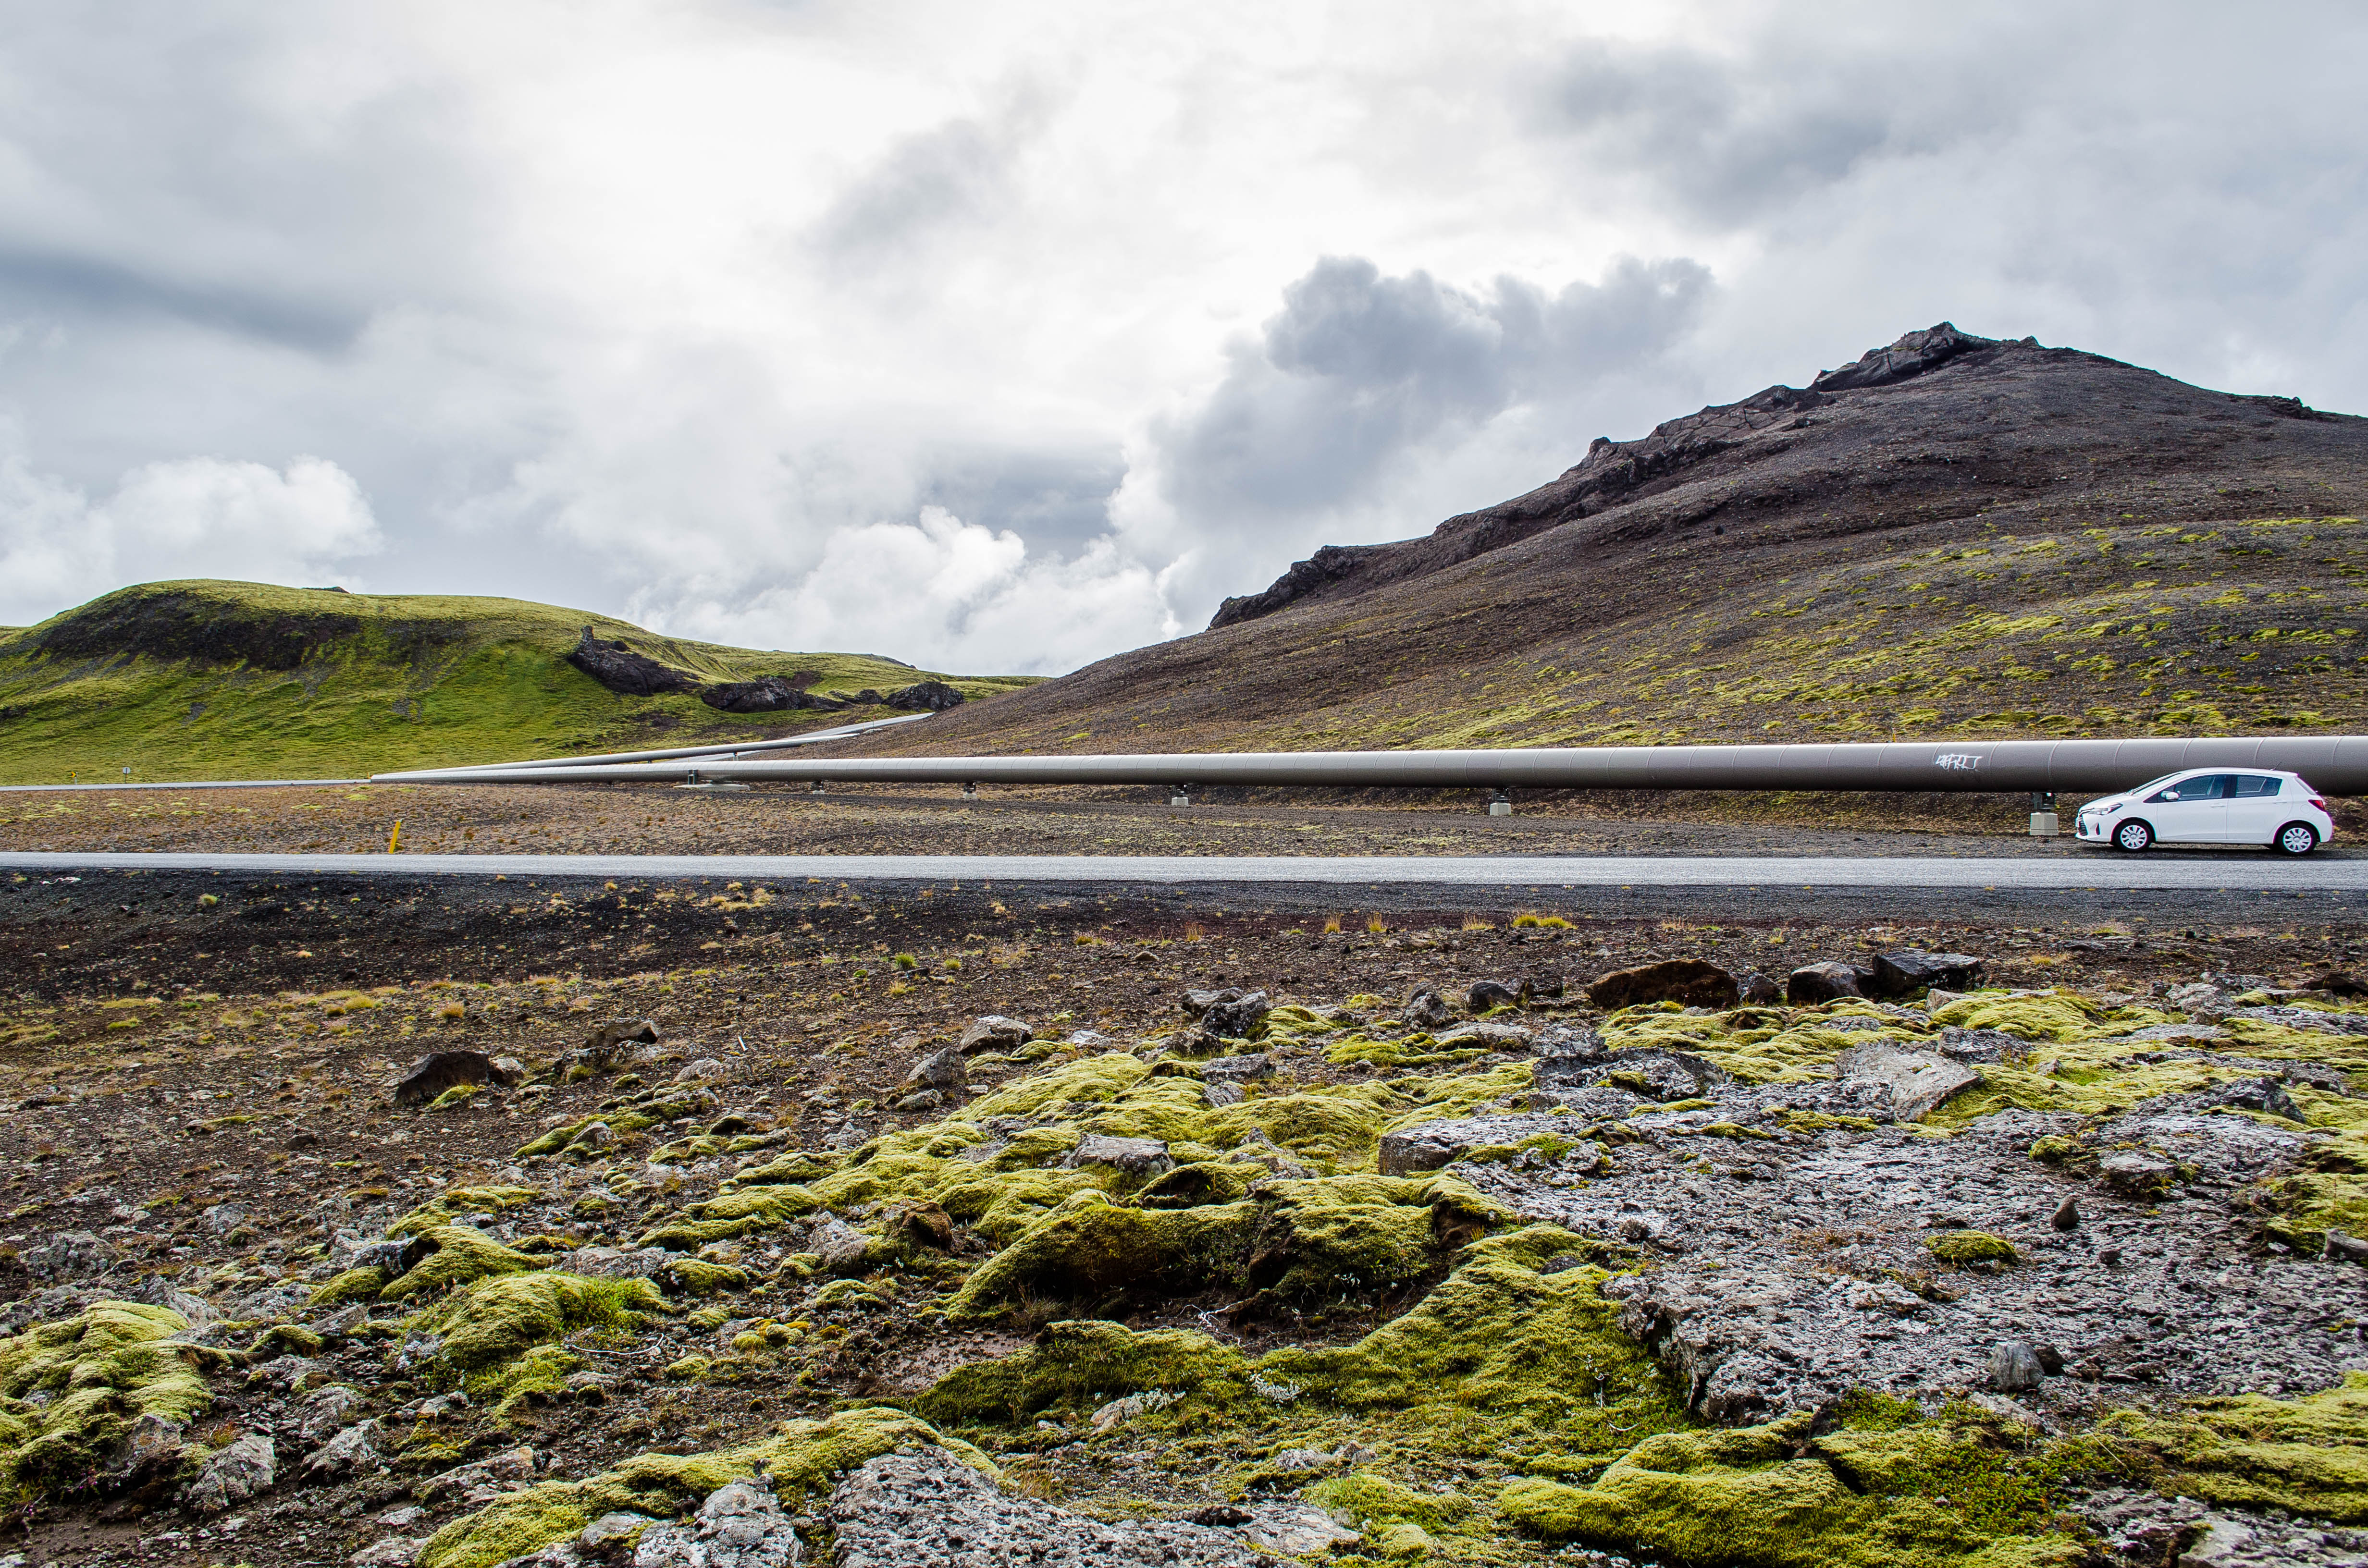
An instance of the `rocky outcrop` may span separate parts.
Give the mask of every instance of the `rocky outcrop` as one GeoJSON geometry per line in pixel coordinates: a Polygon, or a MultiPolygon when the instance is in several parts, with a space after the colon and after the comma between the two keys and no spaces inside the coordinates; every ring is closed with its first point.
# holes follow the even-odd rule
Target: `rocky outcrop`
{"type": "Polygon", "coordinates": [[[965,700],[964,695],[954,687],[940,681],[929,680],[895,689],[875,699],[881,705],[898,710],[912,711],[941,711],[962,705],[965,700]]]}
{"type": "Polygon", "coordinates": [[[596,637],[588,624],[582,631],[578,645],[565,655],[564,660],[614,693],[643,697],[699,690],[702,683],[688,673],[631,650],[620,641],[604,641],[596,637]]]}
{"type": "MultiPolygon", "coordinates": [[[[1676,483],[1747,436],[1771,426],[1801,421],[1838,393],[1887,387],[1927,373],[1971,354],[2009,347],[2003,341],[1972,336],[1943,322],[1865,354],[1850,366],[1821,372],[1807,390],[1774,385],[1744,400],[1664,423],[1637,441],[1622,442],[1598,437],[1580,463],[1546,486],[1485,510],[1449,518],[1425,538],[1369,546],[1327,546],[1291,566],[1266,590],[1224,599],[1210,630],[1247,622],[1302,602],[1351,597],[1387,584],[1442,570],[1676,483]]],[[[2033,339],[2016,346],[2036,348],[2033,339]]]]}

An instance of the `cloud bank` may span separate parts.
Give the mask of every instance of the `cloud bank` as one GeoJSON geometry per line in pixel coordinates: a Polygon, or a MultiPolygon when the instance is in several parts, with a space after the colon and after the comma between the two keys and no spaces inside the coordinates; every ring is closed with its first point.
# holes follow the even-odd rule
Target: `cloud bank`
{"type": "Polygon", "coordinates": [[[0,622],[29,622],[122,581],[195,574],[539,597],[769,648],[863,647],[934,667],[1049,672],[1187,630],[1321,543],[1401,538],[1542,483],[1607,436],[1816,370],[1931,321],[2092,348],[2208,384],[2368,410],[2368,169],[2347,106],[2368,17],[2307,3],[2251,17],[2180,2],[2131,13],[2012,3],[1953,13],[1854,4],[1294,7],[908,4],[378,0],[328,8],[135,0],[108,11],[25,9],[0,44],[0,622]]]}

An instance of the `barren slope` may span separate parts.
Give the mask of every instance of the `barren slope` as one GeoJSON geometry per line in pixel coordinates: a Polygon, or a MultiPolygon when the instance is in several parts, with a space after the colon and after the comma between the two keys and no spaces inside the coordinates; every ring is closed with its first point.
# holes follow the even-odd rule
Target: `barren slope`
{"type": "Polygon", "coordinates": [[[2241,733],[2368,722],[2359,650],[2368,491],[2368,420],[2310,410],[2292,400],[2217,393],[2084,352],[1966,337],[1935,327],[1799,390],[1780,387],[1666,424],[1634,443],[1598,442],[1581,464],[1539,490],[1400,544],[1320,554],[1260,596],[1230,601],[1212,631],[1115,657],[993,706],[864,744],[876,749],[1121,750],[1571,744],[1934,733],[2241,733]]]}

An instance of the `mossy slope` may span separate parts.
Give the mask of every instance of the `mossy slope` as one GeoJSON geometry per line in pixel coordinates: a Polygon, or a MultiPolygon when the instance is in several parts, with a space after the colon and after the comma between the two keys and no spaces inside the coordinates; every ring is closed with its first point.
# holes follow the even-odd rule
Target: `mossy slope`
{"type": "Polygon", "coordinates": [[[689,694],[621,698],[563,661],[584,628],[711,682],[811,672],[819,689],[891,689],[928,678],[949,678],[973,699],[1030,684],[1017,677],[941,677],[878,657],[825,653],[766,653],[665,637],[608,617],[522,600],[455,596],[377,596],[203,580],[153,584],[120,590],[24,631],[0,634],[0,782],[58,782],[75,770],[88,780],[130,766],[140,779],[340,775],[727,738],[883,716],[885,711],[725,715],[689,694]]]}

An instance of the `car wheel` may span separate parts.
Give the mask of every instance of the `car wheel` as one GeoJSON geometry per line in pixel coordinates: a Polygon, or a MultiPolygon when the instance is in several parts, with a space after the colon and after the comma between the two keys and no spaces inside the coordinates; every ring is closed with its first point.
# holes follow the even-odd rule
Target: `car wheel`
{"type": "Polygon", "coordinates": [[[2133,853],[2146,850],[2153,844],[2155,836],[2149,824],[2141,820],[2130,820],[2118,824],[2113,832],[2112,842],[2117,849],[2133,853]]]}
{"type": "Polygon", "coordinates": [[[2289,824],[2280,829],[2273,842],[2275,847],[2283,854],[2298,857],[2308,854],[2317,846],[2319,840],[2317,831],[2308,824],[2296,822],[2289,824]]]}

